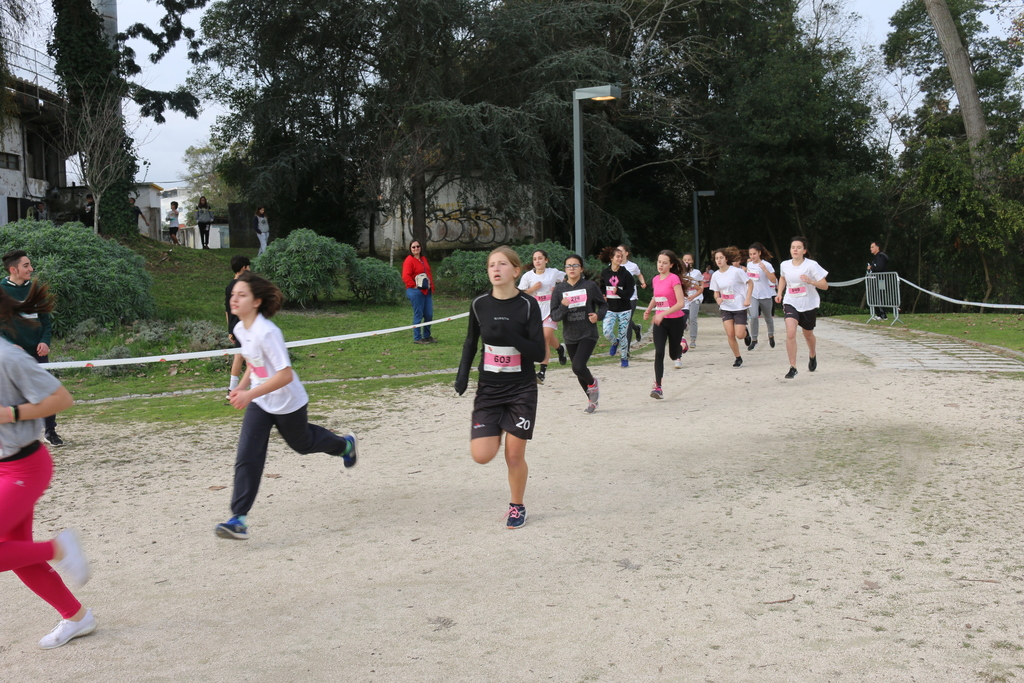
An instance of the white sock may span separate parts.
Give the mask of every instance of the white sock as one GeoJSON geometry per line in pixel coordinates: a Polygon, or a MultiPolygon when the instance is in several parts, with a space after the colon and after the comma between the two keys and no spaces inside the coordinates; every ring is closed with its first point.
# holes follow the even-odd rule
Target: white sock
{"type": "Polygon", "coordinates": [[[230,378],[229,387],[229,391],[234,390],[238,385],[240,380],[239,376],[232,375],[230,378]]]}

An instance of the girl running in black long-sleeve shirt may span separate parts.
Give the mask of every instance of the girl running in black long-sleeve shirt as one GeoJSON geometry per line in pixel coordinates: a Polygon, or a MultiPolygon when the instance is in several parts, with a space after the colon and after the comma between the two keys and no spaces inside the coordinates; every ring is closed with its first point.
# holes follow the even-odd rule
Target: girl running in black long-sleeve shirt
{"type": "Polygon", "coordinates": [[[596,283],[583,277],[583,259],[575,254],[565,258],[566,279],[556,285],[552,297],[551,320],[563,322],[563,339],[572,363],[572,369],[588,398],[588,405],[584,412],[593,413],[599,405],[599,382],[592,374],[587,365],[598,340],[597,322],[605,318],[608,308],[605,298],[596,283]]]}
{"type": "Polygon", "coordinates": [[[481,338],[483,350],[472,419],[471,454],[475,462],[486,464],[496,456],[501,445],[501,434],[505,432],[505,454],[511,498],[507,519],[507,528],[520,528],[527,520],[523,498],[529,473],[525,457],[526,444],[532,437],[536,415],[538,393],[534,364],[544,361],[546,350],[539,306],[536,299],[519,291],[515,285],[521,271],[521,262],[513,250],[503,246],[494,250],[488,257],[488,273],[493,292],[475,298],[471,305],[468,330],[455,386],[457,393],[462,396],[468,385],[469,375],[481,338]]]}

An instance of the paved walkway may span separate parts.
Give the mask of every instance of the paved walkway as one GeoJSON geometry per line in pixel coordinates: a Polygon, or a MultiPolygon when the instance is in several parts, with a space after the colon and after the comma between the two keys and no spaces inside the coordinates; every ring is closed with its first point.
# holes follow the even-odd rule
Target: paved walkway
{"type": "Polygon", "coordinates": [[[877,367],[891,369],[1003,372],[1024,372],[1024,363],[1021,359],[1001,355],[989,350],[947,338],[925,334],[913,334],[909,338],[891,332],[888,328],[855,326],[839,321],[819,319],[815,333],[820,339],[841,344],[857,351],[869,358],[877,367]]]}

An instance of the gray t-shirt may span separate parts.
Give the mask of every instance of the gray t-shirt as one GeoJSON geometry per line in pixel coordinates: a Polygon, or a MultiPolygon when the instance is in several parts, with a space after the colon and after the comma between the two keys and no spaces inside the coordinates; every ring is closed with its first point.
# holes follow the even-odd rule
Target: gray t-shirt
{"type": "MultiPolygon", "coordinates": [[[[0,410],[7,410],[7,406],[20,405],[27,403],[38,404],[59,389],[61,385],[59,381],[43,368],[21,348],[0,337],[0,410]]],[[[9,457],[39,438],[45,422],[42,418],[11,423],[0,424],[0,458],[9,457]]]]}

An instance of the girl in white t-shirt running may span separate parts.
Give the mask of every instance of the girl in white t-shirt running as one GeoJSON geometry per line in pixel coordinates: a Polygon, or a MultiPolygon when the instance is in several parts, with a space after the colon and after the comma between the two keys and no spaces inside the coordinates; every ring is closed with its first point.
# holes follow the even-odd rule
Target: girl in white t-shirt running
{"type": "Polygon", "coordinates": [[[281,330],[269,320],[282,307],[283,295],[276,285],[249,271],[239,273],[230,298],[231,313],[240,318],[233,332],[247,367],[237,387],[230,392],[229,401],[234,408],[245,411],[236,456],[231,519],[216,526],[215,532],[220,538],[249,539],[247,515],[255,500],[263,473],[271,430],[274,426],[292,449],[301,454],[322,452],[343,458],[345,467],[355,466],[358,454],[357,436],[351,432],[342,438],[322,427],[310,424],[307,415],[308,395],[293,369],[281,330]]]}
{"type": "Polygon", "coordinates": [[[796,364],[796,331],[798,326],[802,329],[809,353],[808,371],[814,372],[817,366],[816,349],[816,339],[813,331],[816,323],[817,311],[820,304],[819,290],[828,290],[827,273],[817,262],[805,257],[808,253],[806,237],[792,237],[790,249],[792,259],[781,263],[776,303],[783,303],[787,336],[786,344],[790,368],[784,378],[793,379],[797,375],[796,364]]]}
{"type": "Polygon", "coordinates": [[[775,348],[774,329],[774,321],[772,315],[774,293],[771,287],[778,281],[773,267],[767,259],[771,259],[772,255],[760,242],[754,242],[748,249],[749,258],[746,267],[748,277],[753,283],[753,290],[751,303],[748,312],[748,332],[750,339],[747,345],[748,350],[754,350],[758,342],[759,324],[758,316],[759,312],[764,317],[768,335],[769,344],[771,348],[775,348]]]}
{"type": "MultiPolygon", "coordinates": [[[[630,247],[625,244],[620,244],[616,249],[623,253],[622,265],[634,278],[635,284],[634,291],[630,301],[631,309],[631,320],[632,322],[632,312],[635,312],[638,301],[638,293],[639,289],[647,289],[647,283],[638,265],[630,260],[630,247]]],[[[630,324],[636,336],[636,341],[639,342],[642,336],[642,327],[637,323],[631,322],[630,324]]]]}
{"type": "Polygon", "coordinates": [[[730,264],[737,262],[741,259],[740,251],[733,246],[714,250],[713,255],[719,270],[712,274],[710,288],[715,294],[716,302],[719,306],[724,328],[730,348],[735,358],[733,367],[742,367],[743,360],[739,350],[738,340],[743,340],[746,334],[747,313],[752,296],[753,282],[749,280],[744,269],[730,264]]]}
{"type": "Polygon", "coordinates": [[[534,297],[540,306],[544,338],[546,343],[546,351],[544,361],[540,365],[540,369],[536,376],[538,384],[545,384],[546,370],[550,360],[550,349],[556,349],[561,366],[567,363],[564,346],[558,341],[556,334],[557,324],[550,319],[551,295],[555,285],[565,279],[565,273],[556,268],[548,268],[549,256],[544,250],[537,250],[532,254],[533,270],[522,275],[518,287],[522,291],[534,297]]]}
{"type": "Polygon", "coordinates": [[[687,253],[682,255],[683,272],[692,280],[685,293],[686,301],[684,308],[687,312],[687,324],[689,328],[689,347],[695,348],[698,331],[698,323],[697,319],[701,303],[703,303],[703,274],[695,266],[695,260],[692,254],[687,253]]]}

